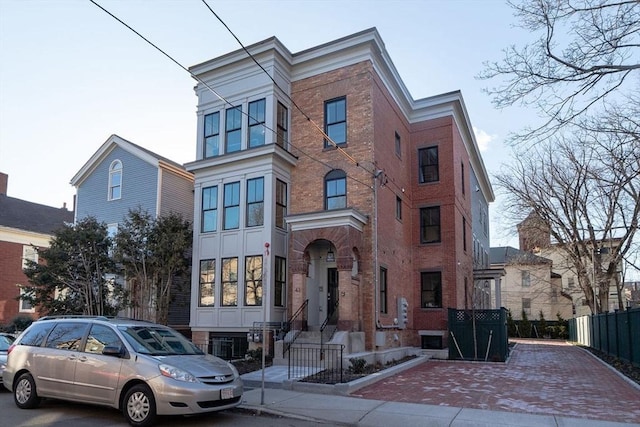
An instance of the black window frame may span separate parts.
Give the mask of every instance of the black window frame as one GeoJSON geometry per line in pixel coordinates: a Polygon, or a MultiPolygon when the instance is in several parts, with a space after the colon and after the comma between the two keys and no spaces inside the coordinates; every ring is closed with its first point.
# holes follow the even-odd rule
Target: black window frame
{"type": "Polygon", "coordinates": [[[223,230],[238,229],[240,225],[240,181],[224,184],[223,205],[223,230]],[[232,224],[229,223],[230,213],[232,212],[236,212],[236,222],[232,224]],[[232,189],[231,200],[227,199],[227,188],[232,189]],[[237,191],[233,190],[237,187],[237,191]]]}
{"type": "Polygon", "coordinates": [[[440,206],[432,206],[420,208],[420,243],[425,244],[441,242],[442,233],[441,226],[441,211],[440,206]],[[427,238],[431,229],[437,229],[437,238],[427,238]]]}
{"type": "Polygon", "coordinates": [[[217,231],[218,213],[217,205],[218,203],[218,186],[217,185],[213,186],[205,187],[202,190],[201,213],[201,233],[215,232],[217,231]],[[205,224],[208,222],[204,219],[209,215],[207,214],[212,214],[216,217],[213,222],[213,229],[205,229],[205,224]],[[205,197],[205,193],[212,193],[210,192],[215,191],[215,198],[210,195],[207,197],[205,197]],[[205,201],[207,199],[209,200],[209,204],[205,207],[205,201]]]}
{"type": "Polygon", "coordinates": [[[343,170],[335,169],[325,175],[324,182],[324,209],[329,210],[342,209],[347,207],[347,189],[346,174],[343,170]],[[344,191],[341,193],[339,188],[336,187],[335,191],[331,188],[334,182],[338,186],[338,182],[344,182],[344,191]],[[339,204],[339,206],[333,206],[333,202],[337,200],[341,200],[344,202],[339,204]]]}
{"type": "MultiPolygon", "coordinates": [[[[330,137],[333,142],[338,146],[347,145],[347,101],[346,96],[342,96],[325,101],[324,106],[324,131],[326,135],[330,137]],[[333,128],[343,127],[344,140],[336,140],[333,135],[333,128]],[[331,110],[334,106],[337,110],[339,108],[343,111],[338,111],[334,114],[331,110]],[[340,103],[344,106],[339,107],[340,103]]],[[[324,146],[326,148],[334,147],[325,137],[324,146]]]]}
{"type": "Polygon", "coordinates": [[[286,258],[277,256],[275,256],[275,265],[274,270],[275,274],[274,281],[274,306],[279,307],[284,307],[286,303],[286,277],[287,271],[286,262],[286,258]]]}
{"type": "Polygon", "coordinates": [[[199,267],[199,279],[198,302],[198,307],[214,307],[216,299],[215,291],[216,259],[201,259],[199,267]],[[202,303],[204,298],[209,296],[212,298],[211,304],[202,303]],[[205,295],[202,293],[206,286],[210,286],[210,295],[205,295]]]}
{"type": "Polygon", "coordinates": [[[288,195],[287,194],[287,183],[279,179],[276,179],[276,206],[275,223],[276,227],[282,229],[286,229],[286,223],[285,218],[287,214],[288,195]]]}
{"type": "Polygon", "coordinates": [[[402,157],[401,152],[401,137],[399,133],[397,132],[395,132],[395,142],[394,140],[395,146],[395,154],[399,157],[401,158],[402,157]]]}
{"type": "Polygon", "coordinates": [[[380,305],[379,309],[380,313],[384,314],[388,313],[388,272],[387,268],[381,266],[379,273],[379,305],[380,305]]]}
{"type": "Polygon", "coordinates": [[[237,152],[242,150],[242,106],[240,105],[228,108],[225,113],[225,153],[237,152]],[[238,146],[234,143],[233,149],[230,149],[230,135],[233,135],[234,139],[237,137],[239,138],[238,146]]]}
{"type": "Polygon", "coordinates": [[[421,274],[420,287],[421,285],[421,295],[420,300],[421,308],[443,308],[442,295],[442,271],[423,271],[421,274]]]}
{"type": "Polygon", "coordinates": [[[418,150],[419,173],[419,183],[424,183],[439,182],[439,153],[438,146],[430,146],[418,150]]]}
{"type": "Polygon", "coordinates": [[[265,124],[266,120],[266,99],[262,98],[248,103],[248,147],[251,148],[265,145],[266,128],[265,124]],[[254,144],[254,132],[261,133],[261,137],[258,139],[258,143],[254,144]]]}
{"type": "Polygon", "coordinates": [[[277,128],[276,143],[282,147],[286,149],[288,142],[288,109],[285,105],[278,101],[277,106],[277,128]]]}
{"type": "Polygon", "coordinates": [[[222,258],[221,277],[221,289],[222,293],[221,302],[221,306],[226,307],[238,307],[238,257],[222,258]],[[235,262],[235,271],[230,272],[226,271],[227,264],[235,262]],[[227,299],[227,289],[234,291],[231,293],[234,298],[233,302],[229,303],[227,299]]]}
{"type": "Polygon", "coordinates": [[[250,255],[245,257],[244,289],[244,306],[262,306],[264,297],[263,280],[263,264],[264,260],[262,255],[250,255]],[[250,274],[251,272],[255,272],[258,268],[250,268],[250,262],[253,260],[259,260],[259,271],[258,273],[259,277],[250,274]],[[253,291],[252,303],[249,303],[249,292],[252,287],[253,291]],[[253,285],[249,286],[251,282],[253,285]]]}
{"type": "Polygon", "coordinates": [[[255,227],[264,225],[264,177],[258,177],[256,178],[247,179],[246,184],[246,227],[255,227]],[[262,182],[258,192],[258,182],[262,182]]]}
{"type": "Polygon", "coordinates": [[[203,129],[203,158],[209,158],[217,156],[220,154],[220,112],[214,112],[204,116],[203,129]],[[215,153],[212,149],[210,154],[209,150],[209,144],[208,139],[213,138],[215,141],[215,153]],[[217,123],[217,132],[214,132],[214,128],[209,133],[208,131],[208,121],[210,121],[213,127],[213,123],[217,123]],[[217,117],[214,120],[213,117],[217,117]]]}

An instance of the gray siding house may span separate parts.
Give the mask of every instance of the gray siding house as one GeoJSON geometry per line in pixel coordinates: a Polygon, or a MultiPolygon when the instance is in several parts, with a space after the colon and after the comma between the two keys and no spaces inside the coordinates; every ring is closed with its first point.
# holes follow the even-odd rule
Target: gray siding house
{"type": "MultiPolygon", "coordinates": [[[[75,221],[91,216],[108,225],[109,232],[114,234],[130,210],[139,208],[156,218],[174,212],[191,221],[193,217],[193,195],[194,181],[193,174],[177,163],[113,134],[109,137],[73,177],[70,182],[76,189],[75,221]]],[[[175,300],[169,314],[169,321],[171,325],[180,329],[188,328],[189,320],[189,292],[174,293],[179,300],[175,300]]]]}

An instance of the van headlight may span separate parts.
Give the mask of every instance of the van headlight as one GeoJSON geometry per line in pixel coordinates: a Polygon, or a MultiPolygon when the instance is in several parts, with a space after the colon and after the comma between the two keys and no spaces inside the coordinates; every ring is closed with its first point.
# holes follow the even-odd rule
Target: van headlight
{"type": "Polygon", "coordinates": [[[190,382],[196,382],[198,381],[195,376],[194,376],[188,372],[166,364],[158,365],[161,375],[172,378],[179,381],[190,382]]]}

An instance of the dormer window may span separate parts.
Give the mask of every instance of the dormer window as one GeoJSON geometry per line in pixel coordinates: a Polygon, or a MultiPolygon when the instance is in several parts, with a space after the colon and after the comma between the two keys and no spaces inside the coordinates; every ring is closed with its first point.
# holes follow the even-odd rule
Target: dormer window
{"type": "Polygon", "coordinates": [[[122,180],[122,163],[118,160],[114,160],[111,164],[109,170],[109,185],[108,200],[117,200],[121,198],[122,180]]]}

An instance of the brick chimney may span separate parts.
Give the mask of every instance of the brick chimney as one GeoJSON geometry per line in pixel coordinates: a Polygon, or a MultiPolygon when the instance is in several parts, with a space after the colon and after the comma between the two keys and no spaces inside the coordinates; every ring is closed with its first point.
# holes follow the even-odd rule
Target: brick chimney
{"type": "Polygon", "coordinates": [[[0,172],[0,195],[7,195],[8,179],[8,174],[7,174],[0,172]]]}

